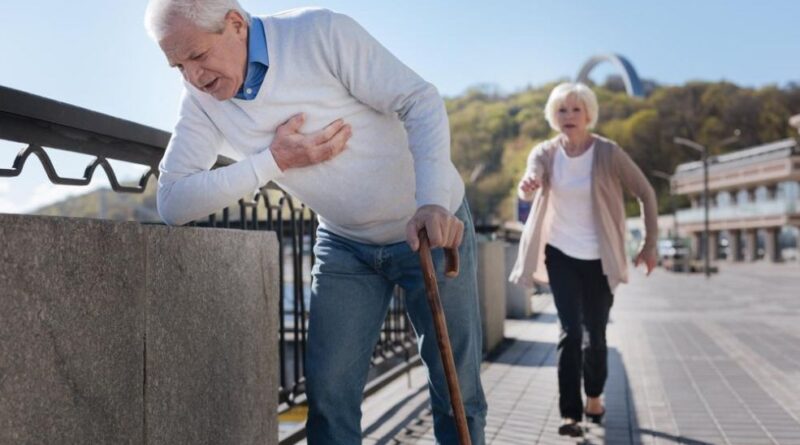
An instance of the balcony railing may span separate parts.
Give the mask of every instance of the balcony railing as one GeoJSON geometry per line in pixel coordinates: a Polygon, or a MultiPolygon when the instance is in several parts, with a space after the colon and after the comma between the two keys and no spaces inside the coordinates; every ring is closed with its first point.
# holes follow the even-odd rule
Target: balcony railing
{"type": "MultiPolygon", "coordinates": [[[[771,201],[752,202],[720,207],[711,207],[709,211],[709,217],[710,221],[716,221],[735,220],[794,215],[800,212],[800,201],[792,200],[769,200],[771,201]]],[[[704,210],[701,206],[697,208],[685,209],[677,211],[677,219],[680,224],[700,223],[704,221],[704,210]]]]}
{"type": "MultiPolygon", "coordinates": [[[[17,177],[33,156],[38,157],[51,183],[84,187],[91,182],[98,167],[103,169],[114,191],[122,193],[146,193],[149,179],[158,174],[158,165],[170,137],[169,133],[67,104],[0,86],[0,139],[20,144],[20,150],[10,168],[0,168],[0,177],[17,177]],[[49,155],[43,147],[51,147],[94,157],[80,178],[63,177],[58,175],[49,155]],[[121,185],[109,160],[116,160],[145,166],[146,171],[135,185],[121,185]]],[[[287,193],[271,184],[204,220],[189,223],[200,227],[274,231],[278,235],[280,282],[280,329],[278,333],[280,361],[280,406],[284,410],[305,398],[305,355],[310,288],[310,274],[317,221],[314,213],[287,193]]],[[[413,361],[418,360],[413,331],[406,317],[402,294],[397,291],[373,354],[372,384],[368,386],[368,392],[413,361]]],[[[230,160],[219,158],[217,167],[229,164],[230,160]]]]}

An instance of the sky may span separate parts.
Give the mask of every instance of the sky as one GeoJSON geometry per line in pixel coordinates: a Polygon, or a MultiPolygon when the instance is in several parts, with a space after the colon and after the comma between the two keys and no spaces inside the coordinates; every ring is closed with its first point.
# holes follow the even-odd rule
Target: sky
{"type": "MultiPolygon", "coordinates": [[[[800,82],[800,1],[676,0],[667,2],[643,1],[536,0],[456,1],[320,0],[316,2],[239,0],[243,7],[254,14],[269,14],[301,6],[321,6],[352,16],[398,57],[447,96],[456,96],[475,84],[495,84],[505,93],[575,76],[583,63],[593,55],[618,52],[629,59],[641,77],[667,84],[681,84],[689,80],[728,81],[749,87],[800,82]]],[[[10,87],[169,131],[174,124],[181,87],[179,73],[168,67],[156,44],[147,37],[142,26],[146,0],[3,1],[0,5],[0,85],[10,87]]],[[[0,180],[0,213],[23,213],[73,194],[86,193],[87,188],[50,185],[36,159],[31,159],[20,177],[0,180]]],[[[80,176],[90,157],[49,150],[61,175],[80,176]]],[[[9,168],[22,145],[0,140],[0,168],[9,168]]],[[[120,176],[135,180],[141,169],[120,165],[120,176]]],[[[591,77],[601,80],[613,72],[610,66],[600,65],[591,77]]],[[[101,172],[90,188],[104,187],[108,184],[101,172]]]]}

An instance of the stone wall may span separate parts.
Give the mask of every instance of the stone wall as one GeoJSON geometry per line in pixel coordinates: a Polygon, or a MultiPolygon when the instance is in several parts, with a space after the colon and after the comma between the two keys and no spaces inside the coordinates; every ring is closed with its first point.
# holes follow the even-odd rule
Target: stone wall
{"type": "Polygon", "coordinates": [[[518,255],[519,243],[505,243],[505,269],[506,289],[507,295],[506,299],[507,305],[507,317],[514,319],[525,319],[533,316],[533,310],[531,300],[532,294],[532,290],[510,282],[508,280],[518,255]]]}
{"type": "Polygon", "coordinates": [[[478,280],[483,339],[483,352],[490,352],[501,343],[504,337],[504,322],[506,314],[506,287],[505,264],[505,243],[501,241],[480,241],[478,245],[478,280]]]}
{"type": "Polygon", "coordinates": [[[93,220],[9,215],[0,215],[0,337],[0,444],[134,444],[277,443],[277,325],[278,307],[277,242],[273,233],[154,226],[93,220]]]}

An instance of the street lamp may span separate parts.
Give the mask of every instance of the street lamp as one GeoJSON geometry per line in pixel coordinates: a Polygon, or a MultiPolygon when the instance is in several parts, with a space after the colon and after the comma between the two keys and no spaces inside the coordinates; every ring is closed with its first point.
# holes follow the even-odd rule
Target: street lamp
{"type": "MultiPolygon", "coordinates": [[[[698,151],[702,156],[704,183],[703,187],[704,213],[703,249],[704,257],[704,267],[706,278],[710,278],[710,252],[709,243],[710,239],[709,226],[709,198],[708,175],[709,162],[708,149],[704,146],[694,141],[680,137],[675,137],[673,140],[675,144],[685,146],[698,151]]],[[[735,129],[733,135],[719,142],[716,147],[720,148],[730,144],[738,140],[741,133],[739,129],[735,129]]]]}
{"type": "Polygon", "coordinates": [[[665,172],[657,170],[652,170],[651,173],[654,177],[666,180],[670,187],[669,194],[669,203],[670,211],[673,217],[673,238],[678,238],[678,228],[677,211],[674,200],[674,196],[671,189],[671,175],[665,172]]]}

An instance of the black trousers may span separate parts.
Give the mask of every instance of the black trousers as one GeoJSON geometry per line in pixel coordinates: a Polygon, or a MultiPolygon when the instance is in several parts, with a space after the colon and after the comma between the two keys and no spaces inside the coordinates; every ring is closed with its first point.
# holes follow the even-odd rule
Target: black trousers
{"type": "Polygon", "coordinates": [[[568,256],[560,250],[548,244],[545,249],[545,264],[548,272],[550,283],[561,326],[561,332],[558,347],[558,374],[560,397],[560,410],[562,418],[570,418],[580,421],[583,416],[583,403],[581,393],[581,382],[582,376],[586,395],[590,397],[597,397],[602,394],[607,376],[607,358],[606,329],[610,309],[613,303],[613,296],[606,277],[603,273],[600,260],[581,260],[568,256]],[[588,335],[584,345],[584,329],[588,335]]]}

